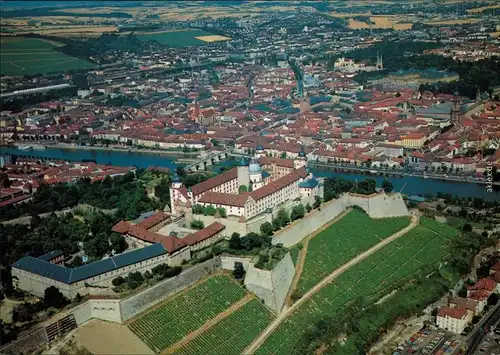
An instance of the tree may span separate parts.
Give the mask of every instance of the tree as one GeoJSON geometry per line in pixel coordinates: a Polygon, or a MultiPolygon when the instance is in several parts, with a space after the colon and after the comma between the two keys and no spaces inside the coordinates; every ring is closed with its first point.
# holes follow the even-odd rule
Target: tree
{"type": "Polygon", "coordinates": [[[114,278],[112,281],[113,286],[118,286],[122,285],[125,281],[125,279],[121,276],[117,276],[119,277],[114,278]]]}
{"type": "Polygon", "coordinates": [[[382,187],[386,193],[390,193],[393,189],[393,185],[390,181],[386,180],[385,179],[382,183],[382,187]]]}
{"type": "Polygon", "coordinates": [[[219,213],[220,217],[225,218],[227,217],[227,212],[225,208],[221,207],[219,208],[217,208],[217,212],[219,213]]]}
{"type": "Polygon", "coordinates": [[[281,224],[279,219],[278,218],[274,218],[272,221],[273,231],[277,231],[281,228],[281,224]]]}
{"type": "Polygon", "coordinates": [[[76,255],[71,261],[70,263],[71,267],[78,267],[83,265],[83,261],[81,257],[82,256],[76,255]]]}
{"type": "Polygon", "coordinates": [[[246,272],[244,269],[243,264],[240,262],[235,262],[234,266],[233,275],[236,279],[240,280],[243,279],[246,272]]]}
{"type": "Polygon", "coordinates": [[[111,246],[115,253],[121,253],[127,249],[128,245],[124,237],[121,235],[117,233],[113,233],[110,238],[111,246]]]}
{"type": "Polygon", "coordinates": [[[241,193],[248,192],[248,187],[245,185],[241,185],[238,190],[239,190],[240,195],[241,193]]]}
{"type": "Polygon", "coordinates": [[[487,300],[487,304],[491,306],[497,305],[499,297],[498,296],[496,293],[491,293],[487,300]]]}
{"type": "Polygon", "coordinates": [[[320,207],[321,205],[321,198],[319,196],[315,196],[315,199],[313,204],[313,208],[316,209],[320,207]]]}
{"type": "Polygon", "coordinates": [[[310,204],[308,202],[305,207],[305,208],[307,212],[307,213],[311,212],[312,208],[310,204]]]}
{"type": "Polygon", "coordinates": [[[238,233],[233,233],[229,241],[229,247],[232,249],[238,250],[242,249],[242,246],[241,239],[238,233]]]}
{"type": "Polygon", "coordinates": [[[293,207],[290,216],[290,220],[293,221],[304,217],[305,213],[305,209],[303,205],[301,204],[298,205],[293,207]]]}
{"type": "Polygon", "coordinates": [[[47,307],[50,307],[61,308],[68,304],[69,300],[59,291],[59,289],[53,286],[51,286],[46,289],[45,289],[43,302],[44,302],[47,307]]]}
{"type": "Polygon", "coordinates": [[[24,302],[15,306],[12,312],[12,317],[13,321],[20,322],[27,322],[32,320],[33,318],[34,312],[34,307],[30,303],[24,302]]]}
{"type": "Polygon", "coordinates": [[[290,222],[290,218],[288,212],[284,209],[280,209],[278,212],[277,218],[279,222],[281,227],[283,227],[289,224],[290,222]]]}
{"type": "Polygon", "coordinates": [[[191,228],[200,230],[204,228],[204,222],[200,220],[193,220],[191,223],[191,228]]]}
{"type": "Polygon", "coordinates": [[[271,236],[273,232],[273,227],[271,223],[269,222],[265,222],[260,226],[260,230],[263,235],[271,236]]]}

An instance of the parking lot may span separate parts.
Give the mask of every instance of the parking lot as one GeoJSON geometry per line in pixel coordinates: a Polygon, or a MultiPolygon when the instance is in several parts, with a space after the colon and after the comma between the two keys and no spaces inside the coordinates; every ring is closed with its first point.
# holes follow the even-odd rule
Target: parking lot
{"type": "Polygon", "coordinates": [[[400,355],[415,354],[430,355],[459,354],[462,342],[461,341],[461,337],[449,332],[439,329],[435,330],[431,329],[421,329],[405,342],[399,345],[393,355],[400,355]]]}

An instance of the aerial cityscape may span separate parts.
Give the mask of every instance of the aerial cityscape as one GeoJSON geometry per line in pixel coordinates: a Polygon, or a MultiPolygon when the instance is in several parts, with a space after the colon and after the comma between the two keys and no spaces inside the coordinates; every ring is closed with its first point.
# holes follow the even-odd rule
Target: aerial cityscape
{"type": "Polygon", "coordinates": [[[315,355],[500,354],[500,0],[174,1],[0,1],[0,354],[43,354],[315,355]]]}

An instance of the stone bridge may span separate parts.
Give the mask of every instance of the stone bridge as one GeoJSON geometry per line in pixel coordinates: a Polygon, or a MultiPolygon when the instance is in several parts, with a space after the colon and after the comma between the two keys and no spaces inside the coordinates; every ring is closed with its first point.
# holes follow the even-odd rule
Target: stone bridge
{"type": "Polygon", "coordinates": [[[232,151],[228,150],[226,151],[225,151],[213,153],[205,157],[194,163],[190,164],[185,167],[185,170],[191,172],[204,171],[206,170],[208,166],[214,165],[228,158],[228,157],[231,152],[232,151]]]}

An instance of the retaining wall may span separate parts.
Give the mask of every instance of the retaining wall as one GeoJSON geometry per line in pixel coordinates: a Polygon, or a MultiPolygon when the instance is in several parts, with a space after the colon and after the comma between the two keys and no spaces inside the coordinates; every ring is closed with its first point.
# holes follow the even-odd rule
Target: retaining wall
{"type": "Polygon", "coordinates": [[[353,194],[343,194],[337,199],[329,202],[321,207],[321,211],[317,209],[303,219],[295,222],[274,236],[272,242],[273,246],[281,242],[286,247],[290,247],[296,244],[313,232],[321,227],[340,214],[347,208],[353,206],[357,206],[361,208],[372,218],[385,218],[405,216],[409,216],[409,212],[400,193],[396,193],[388,195],[382,192],[368,196],[353,194]]]}
{"type": "Polygon", "coordinates": [[[139,313],[144,311],[167,298],[174,293],[178,292],[186,288],[205,276],[219,269],[220,267],[220,258],[213,258],[203,263],[196,265],[189,269],[184,271],[176,277],[166,280],[150,288],[128,298],[121,300],[120,306],[121,310],[121,317],[122,321],[126,321],[139,313]]]}
{"type": "Polygon", "coordinates": [[[247,271],[250,265],[253,258],[251,257],[241,257],[237,256],[221,255],[220,257],[222,269],[232,271],[234,270],[234,266],[235,262],[241,262],[243,266],[244,270],[246,270],[247,271]]]}
{"type": "Polygon", "coordinates": [[[284,247],[290,247],[298,243],[308,235],[312,233],[344,211],[345,210],[344,195],[342,197],[336,200],[328,202],[328,203],[321,207],[321,211],[317,210],[300,220],[280,231],[272,238],[272,244],[274,245],[282,243],[284,247]]]}
{"type": "Polygon", "coordinates": [[[283,259],[275,266],[273,270],[264,270],[256,268],[253,264],[250,264],[245,277],[244,283],[247,289],[258,297],[263,300],[266,305],[277,313],[279,313],[283,305],[289,289],[292,283],[295,271],[294,265],[290,253],[287,253],[283,259]]]}

